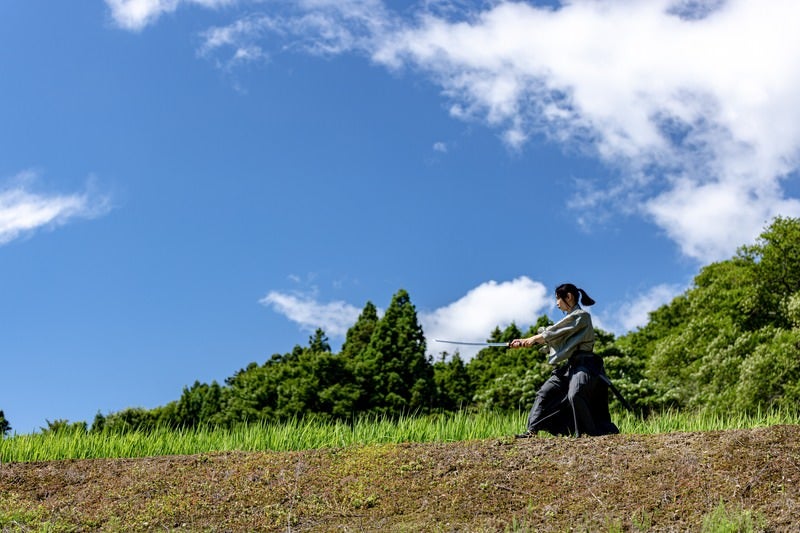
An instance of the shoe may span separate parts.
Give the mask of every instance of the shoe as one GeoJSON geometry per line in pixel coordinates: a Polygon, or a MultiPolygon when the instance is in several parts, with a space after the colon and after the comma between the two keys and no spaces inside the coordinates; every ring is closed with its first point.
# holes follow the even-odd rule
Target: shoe
{"type": "Polygon", "coordinates": [[[535,437],[535,433],[529,431],[521,434],[516,434],[514,437],[518,439],[530,438],[535,437]]]}

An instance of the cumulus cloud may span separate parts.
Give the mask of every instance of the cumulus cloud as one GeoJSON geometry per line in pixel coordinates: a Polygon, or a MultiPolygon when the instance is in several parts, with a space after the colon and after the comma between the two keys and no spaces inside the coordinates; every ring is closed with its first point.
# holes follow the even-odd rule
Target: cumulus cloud
{"type": "MultiPolygon", "coordinates": [[[[419,322],[425,333],[429,353],[454,352],[454,346],[437,343],[433,339],[455,340],[469,342],[484,342],[495,327],[504,328],[514,322],[521,326],[532,324],[545,310],[552,306],[553,301],[544,285],[523,276],[513,280],[504,282],[489,281],[476,287],[456,301],[436,310],[417,313],[419,322]]],[[[303,330],[312,332],[321,327],[331,337],[343,338],[359,316],[361,309],[342,301],[324,303],[319,301],[314,293],[302,294],[272,291],[259,302],[299,325],[303,330]]],[[[459,346],[458,350],[463,358],[470,359],[481,347],[459,346]]]]}
{"type": "Polygon", "coordinates": [[[313,332],[318,328],[323,329],[327,335],[334,337],[344,337],[347,331],[356,321],[362,310],[345,302],[339,301],[319,303],[313,295],[296,294],[272,291],[259,301],[264,305],[270,307],[276,312],[285,316],[290,320],[296,323],[305,331],[313,332]]]}
{"type": "MultiPolygon", "coordinates": [[[[454,340],[468,342],[484,342],[495,327],[505,328],[513,322],[523,327],[534,323],[541,314],[553,304],[553,299],[543,284],[524,276],[511,281],[501,282],[489,281],[474,288],[455,302],[430,312],[419,313],[419,319],[425,333],[429,352],[436,353],[443,351],[453,352],[453,346],[434,342],[435,339],[454,340]]],[[[482,348],[461,345],[458,349],[464,359],[469,359],[482,348]]]]}
{"type": "Polygon", "coordinates": [[[6,244],[14,240],[31,234],[41,228],[61,226],[79,218],[94,218],[107,213],[110,207],[108,198],[95,193],[90,183],[85,192],[66,194],[35,192],[34,186],[38,176],[33,172],[27,171],[17,175],[9,181],[6,187],[0,189],[0,245],[6,244]]]}

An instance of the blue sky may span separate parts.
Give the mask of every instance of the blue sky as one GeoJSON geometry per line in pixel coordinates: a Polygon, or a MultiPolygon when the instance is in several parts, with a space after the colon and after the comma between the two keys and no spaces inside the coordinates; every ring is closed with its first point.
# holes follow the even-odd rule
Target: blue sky
{"type": "Polygon", "coordinates": [[[0,3],[0,348],[4,370],[0,406],[16,432],[28,433],[57,418],[77,421],[130,407],[152,408],[176,399],[193,381],[221,381],[246,365],[305,344],[316,327],[325,329],[336,350],[367,300],[384,309],[400,287],[410,292],[434,354],[445,348],[431,339],[484,340],[495,326],[532,324],[542,313],[557,317],[551,290],[561,282],[575,282],[599,302],[591,309],[598,325],[619,335],[645,323],[648,313],[684,290],[703,264],[730,257],[740,245],[750,243],[775,215],[800,216],[797,173],[800,142],[800,37],[794,28],[800,9],[796,1],[580,0],[569,2],[517,2],[338,0],[96,0],[81,2],[13,0],[0,3]]]}

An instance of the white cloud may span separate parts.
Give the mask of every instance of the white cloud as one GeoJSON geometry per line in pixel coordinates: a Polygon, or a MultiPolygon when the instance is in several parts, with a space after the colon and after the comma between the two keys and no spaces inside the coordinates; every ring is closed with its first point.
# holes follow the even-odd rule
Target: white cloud
{"type": "Polygon", "coordinates": [[[194,4],[209,8],[214,8],[232,4],[238,0],[105,0],[106,4],[110,8],[112,20],[121,28],[132,31],[139,31],[148,25],[154,22],[164,14],[174,12],[180,4],[194,4]]]}
{"type": "MultiPolygon", "coordinates": [[[[453,352],[453,346],[436,343],[434,339],[454,340],[468,342],[484,342],[495,327],[504,328],[514,322],[523,327],[534,323],[544,310],[552,306],[553,298],[543,284],[523,276],[511,281],[502,282],[488,281],[471,290],[457,301],[431,312],[419,314],[419,320],[425,332],[429,353],[437,353],[444,351],[453,352]]],[[[482,348],[461,345],[458,349],[464,359],[469,359],[482,348]]]]}
{"type": "Polygon", "coordinates": [[[275,311],[285,316],[290,320],[296,323],[305,331],[313,332],[318,328],[323,329],[327,335],[334,337],[344,337],[348,329],[356,322],[361,310],[345,302],[337,301],[326,303],[319,303],[313,296],[283,293],[276,291],[272,291],[259,301],[264,305],[271,307],[275,311]]]}
{"type": "Polygon", "coordinates": [[[430,73],[453,101],[454,115],[480,117],[505,131],[505,139],[514,146],[524,143],[533,131],[561,142],[579,144],[606,162],[626,170],[627,183],[602,186],[604,196],[613,187],[617,204],[643,197],[642,213],[660,225],[686,255],[705,262],[729,256],[736,247],[752,240],[775,214],[799,215],[800,203],[784,197],[779,181],[797,168],[800,143],[800,36],[791,21],[800,20],[800,3],[784,0],[757,2],[734,0],[704,4],[658,0],[575,0],[555,9],[505,2],[457,22],[431,16],[382,41],[372,58],[392,68],[410,66],[430,73]]]}
{"type": "MultiPolygon", "coordinates": [[[[522,327],[534,323],[544,310],[552,306],[553,300],[546,288],[540,283],[523,276],[511,281],[503,282],[488,281],[471,290],[459,300],[431,312],[418,312],[418,319],[425,333],[429,353],[454,352],[453,346],[435,343],[433,339],[455,340],[469,342],[484,342],[495,327],[504,328],[514,322],[522,327]]],[[[303,330],[312,332],[319,327],[332,337],[343,338],[362,310],[343,301],[320,303],[314,294],[292,294],[272,291],[259,302],[299,325],[303,330]]],[[[458,350],[464,359],[470,359],[481,347],[459,346],[458,350]]]]}
{"type": "MultiPolygon", "coordinates": [[[[536,6],[526,2],[424,2],[404,12],[391,11],[382,0],[299,0],[295,2],[266,4],[266,14],[250,15],[204,33],[203,54],[230,54],[224,65],[267,58],[268,46],[327,55],[356,52],[391,70],[411,70],[427,76],[440,86],[454,118],[481,121],[500,130],[506,143],[520,149],[531,137],[543,135],[552,141],[586,151],[617,171],[618,179],[581,190],[573,206],[637,214],[655,222],[686,256],[705,262],[729,257],[739,245],[751,242],[774,215],[800,216],[800,202],[785,195],[784,181],[797,179],[800,151],[800,35],[795,26],[800,17],[800,2],[789,0],[566,0],[556,7],[536,6]]],[[[137,30],[184,2],[218,8],[225,0],[106,0],[118,25],[137,30]]]]}
{"type": "Polygon", "coordinates": [[[9,180],[9,185],[0,190],[0,245],[6,244],[16,239],[30,234],[38,229],[64,225],[77,218],[94,218],[107,213],[110,208],[108,198],[95,194],[90,184],[85,192],[69,194],[43,193],[33,191],[33,185],[37,178],[35,173],[26,171],[9,180]]]}
{"type": "Polygon", "coordinates": [[[633,297],[630,301],[626,302],[613,311],[613,316],[609,317],[607,312],[601,317],[597,317],[595,321],[596,326],[621,335],[634,330],[645,325],[649,322],[649,314],[663,305],[670,303],[674,298],[686,291],[687,287],[676,284],[661,284],[651,288],[644,292],[633,297]]]}
{"type": "Polygon", "coordinates": [[[433,150],[440,153],[447,153],[448,151],[448,147],[446,143],[444,142],[438,141],[433,144],[433,150]]]}

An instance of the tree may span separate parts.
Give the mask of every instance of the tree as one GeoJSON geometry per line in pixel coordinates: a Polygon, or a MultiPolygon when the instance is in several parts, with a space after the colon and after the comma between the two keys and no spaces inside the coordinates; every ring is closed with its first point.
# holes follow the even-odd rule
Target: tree
{"type": "MultiPolygon", "coordinates": [[[[539,347],[533,347],[510,350],[502,347],[490,347],[482,350],[470,361],[467,368],[474,390],[474,401],[481,409],[512,410],[527,409],[532,405],[536,392],[549,375],[552,369],[539,347]]],[[[526,337],[535,334],[539,327],[543,327],[552,323],[547,316],[541,316],[524,334],[514,322],[502,330],[495,328],[490,337],[489,342],[508,342],[516,338],[526,337]]]]}
{"type": "Polygon", "coordinates": [[[58,419],[53,421],[46,420],[47,427],[42,427],[40,428],[43,434],[52,433],[56,434],[67,433],[87,433],[87,425],[84,421],[71,423],[65,419],[58,419]]]}
{"type": "Polygon", "coordinates": [[[6,418],[3,410],[0,410],[0,438],[5,436],[6,434],[10,432],[12,428],[9,422],[6,418]]]}
{"type": "Polygon", "coordinates": [[[184,387],[181,397],[175,406],[174,413],[167,422],[169,426],[185,428],[195,427],[201,425],[212,425],[217,422],[215,418],[222,409],[221,401],[222,395],[221,386],[214,380],[211,385],[195,381],[191,388],[184,387]]]}
{"type": "Polygon", "coordinates": [[[751,329],[767,324],[785,328],[792,326],[786,315],[786,308],[789,298],[800,290],[800,223],[800,219],[777,217],[759,237],[754,245],[742,247],[738,255],[740,259],[753,264],[753,272],[748,289],[752,296],[749,302],[755,319],[751,329]]]}
{"type": "Polygon", "coordinates": [[[693,286],[685,293],[651,314],[649,324],[620,339],[617,345],[622,353],[645,362],[644,377],[652,394],[648,402],[652,408],[685,407],[721,412],[734,408],[747,412],[787,405],[796,405],[800,392],[796,384],[800,378],[800,313],[800,219],[777,218],[764,231],[754,245],[742,247],[733,258],[705,266],[695,278],[693,286]]]}
{"type": "Polygon", "coordinates": [[[341,356],[348,361],[352,361],[362,354],[369,344],[371,338],[379,319],[376,308],[372,302],[368,301],[363,309],[354,325],[349,328],[346,334],[345,341],[342,346],[341,356]]]}
{"type": "Polygon", "coordinates": [[[116,433],[124,433],[132,431],[146,431],[154,429],[157,425],[158,417],[158,410],[148,410],[141,408],[128,408],[115,413],[112,413],[105,417],[104,430],[116,433]]]}
{"type": "Polygon", "coordinates": [[[423,331],[417,320],[416,310],[407,292],[401,288],[394,296],[384,315],[375,326],[368,345],[357,357],[353,365],[356,382],[362,390],[359,407],[361,411],[392,416],[430,410],[434,402],[435,390],[432,365],[426,356],[426,345],[423,331]]]}
{"type": "Polygon", "coordinates": [[[89,432],[95,433],[104,431],[106,426],[106,418],[99,410],[95,416],[89,432]]]}
{"type": "Polygon", "coordinates": [[[457,352],[450,359],[446,360],[447,353],[443,353],[441,360],[433,364],[433,374],[436,387],[436,408],[448,411],[456,411],[460,409],[465,409],[471,404],[473,392],[469,374],[463,361],[457,352]]]}

